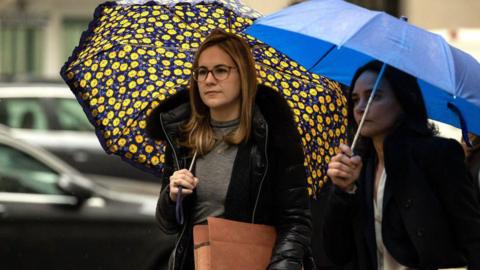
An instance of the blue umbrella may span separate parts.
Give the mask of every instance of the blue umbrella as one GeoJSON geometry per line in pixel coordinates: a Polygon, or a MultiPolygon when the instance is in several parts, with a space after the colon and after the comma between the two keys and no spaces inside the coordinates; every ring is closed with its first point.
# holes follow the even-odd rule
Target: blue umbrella
{"type": "Polygon", "coordinates": [[[368,10],[341,0],[312,0],[298,4],[257,20],[246,32],[288,55],[311,71],[348,85],[357,69],[368,62],[375,59],[402,70],[416,77],[420,85],[430,118],[461,128],[465,135],[469,131],[480,135],[480,64],[470,55],[449,45],[443,38],[385,13],[368,10]]]}

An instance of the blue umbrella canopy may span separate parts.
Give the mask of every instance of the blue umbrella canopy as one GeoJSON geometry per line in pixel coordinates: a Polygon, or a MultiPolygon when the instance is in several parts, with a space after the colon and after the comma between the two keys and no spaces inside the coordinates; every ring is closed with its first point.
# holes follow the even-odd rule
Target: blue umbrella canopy
{"type": "Polygon", "coordinates": [[[298,131],[302,136],[305,154],[305,167],[307,171],[310,195],[314,195],[327,182],[326,165],[334,153],[334,146],[346,139],[346,100],[338,83],[309,72],[303,67],[283,54],[243,32],[260,14],[238,1],[184,1],[172,1],[108,2],[98,7],[87,31],[83,33],[80,43],[61,70],[61,75],[74,93],[96,130],[98,138],[106,152],[117,155],[138,168],[159,175],[163,172],[165,143],[151,139],[145,130],[147,117],[161,102],[179,91],[185,91],[190,79],[192,64],[196,50],[204,39],[213,29],[221,28],[241,36],[250,44],[255,59],[259,82],[279,91],[285,98],[293,111],[298,131]]]}
{"type": "Polygon", "coordinates": [[[376,59],[411,74],[418,79],[430,118],[462,128],[465,132],[470,131],[480,135],[480,122],[477,118],[480,114],[480,64],[471,56],[451,46],[441,37],[437,35],[382,12],[368,10],[341,0],[311,0],[280,11],[256,21],[246,32],[284,53],[311,71],[348,85],[357,69],[371,60],[376,59]]]}

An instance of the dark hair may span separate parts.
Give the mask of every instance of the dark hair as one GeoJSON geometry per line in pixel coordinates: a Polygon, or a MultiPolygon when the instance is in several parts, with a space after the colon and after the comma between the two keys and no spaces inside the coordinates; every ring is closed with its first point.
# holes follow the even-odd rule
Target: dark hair
{"type": "MultiPolygon", "coordinates": [[[[383,77],[385,79],[390,83],[395,97],[403,112],[398,124],[402,124],[404,123],[410,126],[414,126],[416,130],[426,135],[433,136],[436,132],[435,127],[428,122],[428,118],[424,101],[419,85],[415,77],[387,64],[383,77]]],[[[348,110],[349,130],[350,136],[353,136],[356,131],[358,126],[353,116],[353,109],[352,94],[354,86],[360,75],[367,71],[369,71],[379,74],[382,67],[383,63],[375,60],[368,63],[358,69],[355,74],[351,82],[351,86],[347,93],[348,103],[348,110]]]]}

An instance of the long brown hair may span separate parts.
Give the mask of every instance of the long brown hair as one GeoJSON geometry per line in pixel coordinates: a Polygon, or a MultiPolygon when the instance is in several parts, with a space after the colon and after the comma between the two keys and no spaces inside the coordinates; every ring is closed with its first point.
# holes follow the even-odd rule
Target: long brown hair
{"type": "MultiPolygon", "coordinates": [[[[234,62],[239,73],[241,92],[241,106],[239,126],[224,137],[224,141],[230,144],[239,144],[245,141],[249,138],[252,127],[252,119],[257,81],[255,66],[252,53],[247,43],[240,37],[232,33],[226,32],[220,29],[214,29],[207,37],[201,45],[196,54],[192,69],[197,69],[200,55],[206,49],[213,46],[217,46],[229,55],[234,62]]],[[[189,88],[191,115],[189,121],[183,126],[181,130],[184,136],[181,144],[191,149],[195,149],[200,155],[204,155],[211,151],[215,144],[214,132],[210,124],[210,116],[209,109],[202,101],[199,92],[198,83],[191,78],[189,88]]]]}

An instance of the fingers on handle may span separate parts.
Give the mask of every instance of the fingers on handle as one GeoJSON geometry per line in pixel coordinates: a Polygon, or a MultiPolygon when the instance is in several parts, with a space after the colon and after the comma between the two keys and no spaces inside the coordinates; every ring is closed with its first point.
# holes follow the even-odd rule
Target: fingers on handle
{"type": "MultiPolygon", "coordinates": [[[[181,194],[184,195],[191,194],[193,191],[190,189],[188,189],[182,188],[181,194]]],[[[176,195],[178,193],[179,189],[179,188],[176,187],[170,190],[171,193],[176,195]]]]}
{"type": "Polygon", "coordinates": [[[344,144],[340,144],[339,147],[342,153],[343,153],[350,157],[353,155],[353,152],[349,146],[344,144]]]}
{"type": "Polygon", "coordinates": [[[180,169],[182,170],[175,171],[173,175],[174,176],[181,176],[181,175],[189,177],[193,177],[193,174],[189,171],[186,169],[180,169]]]}
{"type": "Polygon", "coordinates": [[[354,180],[355,179],[350,179],[352,178],[352,174],[346,171],[341,170],[333,168],[329,169],[328,168],[327,175],[330,176],[333,180],[337,180],[337,179],[343,182],[348,181],[350,182],[354,180]]]}

